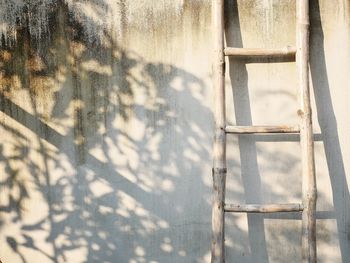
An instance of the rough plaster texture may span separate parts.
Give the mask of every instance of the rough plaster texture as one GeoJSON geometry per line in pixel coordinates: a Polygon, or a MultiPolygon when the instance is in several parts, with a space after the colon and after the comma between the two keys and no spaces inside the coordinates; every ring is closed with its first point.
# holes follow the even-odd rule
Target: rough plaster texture
{"type": "MultiPolygon", "coordinates": [[[[210,1],[130,1],[76,1],[66,0],[26,1],[0,0],[0,30],[2,34],[0,56],[0,128],[1,132],[0,157],[0,258],[3,263],[40,262],[119,262],[210,262],[211,192],[211,154],[213,131],[211,68],[210,56],[212,51],[210,1]]],[[[350,64],[350,12],[348,0],[311,0],[311,71],[317,177],[319,196],[317,208],[317,240],[319,262],[350,262],[350,197],[349,193],[350,159],[350,124],[347,109],[350,99],[350,81],[348,75],[350,64]]],[[[301,195],[300,164],[298,136],[229,136],[228,161],[227,202],[299,202],[301,195]]],[[[273,64],[229,60],[227,70],[227,106],[229,122],[242,125],[257,124],[293,124],[297,122],[297,92],[294,63],[285,61],[273,64]]],[[[300,262],[300,218],[299,214],[262,216],[233,214],[226,218],[226,262],[300,262]]],[[[226,1],[226,43],[239,47],[281,47],[295,44],[295,9],[293,0],[226,1]]]]}

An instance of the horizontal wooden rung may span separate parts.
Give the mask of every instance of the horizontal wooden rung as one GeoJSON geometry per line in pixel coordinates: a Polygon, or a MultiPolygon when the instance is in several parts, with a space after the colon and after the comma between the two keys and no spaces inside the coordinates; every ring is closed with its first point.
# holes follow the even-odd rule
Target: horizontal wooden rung
{"type": "Polygon", "coordinates": [[[256,204],[238,205],[230,204],[226,204],[224,208],[225,212],[229,212],[248,213],[267,213],[288,212],[298,212],[303,211],[303,207],[302,204],[272,204],[264,205],[256,204]]]}
{"type": "Polygon", "coordinates": [[[239,134],[245,134],[264,133],[299,133],[301,129],[297,126],[293,126],[281,125],[279,126],[227,126],[225,127],[225,131],[226,133],[239,134]]]}
{"type": "Polygon", "coordinates": [[[286,46],[288,47],[277,49],[253,48],[239,48],[227,47],[224,49],[224,53],[226,56],[247,57],[291,57],[295,56],[296,52],[296,48],[294,47],[286,46]]]}

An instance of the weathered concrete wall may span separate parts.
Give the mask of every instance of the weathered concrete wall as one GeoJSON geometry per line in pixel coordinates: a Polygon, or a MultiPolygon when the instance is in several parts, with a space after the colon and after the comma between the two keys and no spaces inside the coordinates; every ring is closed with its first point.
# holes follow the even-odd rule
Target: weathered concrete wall
{"type": "MultiPolygon", "coordinates": [[[[213,130],[211,70],[210,56],[212,51],[210,1],[170,1],[81,1],[61,0],[29,1],[8,0],[0,2],[0,30],[2,34],[0,56],[0,127],[1,131],[0,160],[0,256],[2,263],[35,262],[209,262],[211,211],[211,154],[213,130]]],[[[311,45],[311,72],[316,146],[317,177],[319,190],[317,232],[319,262],[350,262],[350,210],[349,179],[350,173],[350,125],[347,108],[350,98],[350,81],[347,74],[350,63],[350,1],[311,0],[312,20],[311,45]]],[[[229,136],[227,202],[299,202],[301,195],[300,164],[298,138],[294,136],[229,136]]],[[[294,124],[297,120],[297,93],[294,62],[271,64],[228,60],[227,79],[227,105],[229,122],[243,125],[256,124],[294,124]]],[[[226,254],[227,262],[300,262],[300,219],[299,215],[250,216],[233,214],[227,217],[226,254]]],[[[227,2],[227,44],[239,47],[280,47],[295,44],[295,0],[239,0],[227,2]]]]}

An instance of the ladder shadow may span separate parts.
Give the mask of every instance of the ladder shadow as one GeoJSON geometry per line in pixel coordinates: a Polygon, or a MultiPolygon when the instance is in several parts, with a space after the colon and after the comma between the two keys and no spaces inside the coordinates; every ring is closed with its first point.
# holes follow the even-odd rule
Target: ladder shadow
{"type": "MultiPolygon", "coordinates": [[[[350,209],[349,211],[350,198],[348,186],[340,144],[337,127],[337,122],[334,111],[330,90],[330,85],[328,79],[326,62],[325,59],[323,27],[321,21],[319,0],[314,0],[310,2],[311,17],[310,52],[310,65],[311,77],[313,85],[318,121],[320,127],[323,140],[323,145],[331,184],[334,209],[334,214],[329,218],[335,218],[336,221],[342,262],[350,262],[350,238],[349,231],[350,209]]],[[[323,219],[319,215],[316,219],[323,219]]]]}
{"type": "MultiPolygon", "coordinates": [[[[350,196],[337,127],[337,122],[332,101],[325,57],[324,42],[324,36],[320,13],[319,0],[311,0],[310,5],[311,26],[310,39],[310,69],[319,126],[322,134],[314,134],[314,140],[323,142],[324,149],[332,192],[334,211],[316,211],[316,217],[318,221],[332,219],[336,220],[337,234],[340,248],[341,262],[350,262],[350,236],[349,232],[350,212],[349,206],[350,202],[350,196]]],[[[239,152],[241,160],[241,174],[244,191],[244,197],[247,203],[252,202],[261,203],[261,194],[260,190],[261,182],[257,159],[257,149],[255,143],[261,141],[268,142],[285,141],[299,141],[299,135],[254,135],[252,136],[238,136],[238,142],[239,152]]],[[[248,87],[248,81],[246,63],[289,62],[281,60],[252,60],[242,59],[240,60],[230,60],[229,66],[230,70],[229,75],[231,80],[236,121],[238,125],[252,125],[252,120],[248,87]]],[[[264,231],[264,219],[301,220],[301,215],[297,213],[285,214],[279,214],[253,215],[248,215],[248,235],[251,254],[251,259],[243,262],[269,262],[264,231]]],[[[224,16],[229,18],[230,24],[226,26],[226,38],[227,46],[243,47],[237,4],[235,0],[233,3],[227,4],[225,9],[229,12],[224,16]],[[228,29],[235,28],[235,33],[228,29]]],[[[238,251],[232,250],[235,258],[242,258],[238,251]]],[[[322,237],[322,226],[318,224],[318,236],[322,237]]]]}
{"type": "MultiPolygon", "coordinates": [[[[245,202],[258,204],[262,202],[261,183],[260,173],[258,168],[257,149],[254,138],[246,136],[238,136],[238,145],[240,160],[240,166],[241,178],[243,186],[245,202]]],[[[248,87],[248,77],[246,63],[252,63],[257,61],[244,60],[229,60],[229,66],[230,70],[228,73],[231,80],[235,118],[237,125],[252,125],[252,117],[248,87]]],[[[249,248],[251,255],[250,259],[243,254],[238,255],[239,251],[231,250],[235,254],[232,258],[239,258],[245,262],[258,262],[265,263],[269,262],[265,235],[264,222],[264,218],[262,214],[247,214],[249,248]]],[[[229,3],[225,2],[225,16],[230,24],[226,21],[225,28],[226,41],[227,46],[238,47],[242,47],[243,45],[238,10],[237,2],[233,1],[229,3]],[[234,32],[230,29],[235,28],[234,32]]]]}

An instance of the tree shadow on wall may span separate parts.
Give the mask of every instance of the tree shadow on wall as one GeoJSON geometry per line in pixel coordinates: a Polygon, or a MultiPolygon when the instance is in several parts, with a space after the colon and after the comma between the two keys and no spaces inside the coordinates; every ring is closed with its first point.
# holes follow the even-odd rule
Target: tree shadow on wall
{"type": "MultiPolygon", "coordinates": [[[[211,139],[202,127],[208,127],[207,118],[197,118],[201,114],[212,117],[211,112],[201,101],[204,97],[204,83],[192,74],[169,64],[147,62],[140,55],[123,50],[107,32],[103,33],[105,44],[86,41],[82,25],[71,17],[66,4],[61,2],[53,7],[49,16],[49,23],[55,30],[47,38],[38,40],[31,36],[28,25],[29,14],[25,12],[18,29],[17,40],[13,46],[7,46],[6,38],[2,38],[3,47],[0,52],[0,89],[1,131],[5,134],[0,153],[1,180],[0,225],[1,237],[20,262],[30,262],[26,252],[34,253],[37,261],[44,262],[179,262],[186,262],[187,257],[202,258],[209,249],[192,240],[209,240],[210,231],[202,232],[203,224],[210,226],[210,217],[203,219],[203,214],[210,214],[210,206],[204,193],[210,193],[200,177],[192,177],[203,173],[203,160],[211,160],[207,146],[211,139]],[[192,202],[187,201],[190,193],[198,198],[192,202]]],[[[16,257],[3,258],[4,263],[16,257]]],[[[86,19],[85,23],[95,23],[86,19]]]]}

